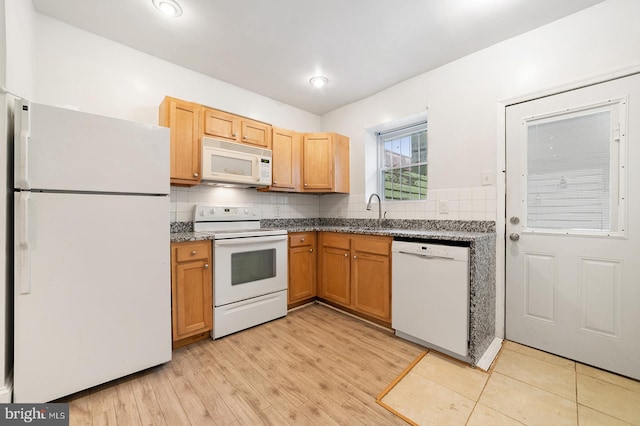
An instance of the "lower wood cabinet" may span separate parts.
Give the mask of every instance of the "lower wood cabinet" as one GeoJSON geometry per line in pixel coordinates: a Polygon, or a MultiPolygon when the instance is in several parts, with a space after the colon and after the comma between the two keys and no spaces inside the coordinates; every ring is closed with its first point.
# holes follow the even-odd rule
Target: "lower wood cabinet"
{"type": "Polygon", "coordinates": [[[172,325],[173,347],[176,348],[203,338],[207,338],[212,327],[212,307],[213,303],[212,294],[212,242],[208,241],[181,242],[171,243],[172,278],[172,325]]]}
{"type": "Polygon", "coordinates": [[[289,234],[289,246],[288,257],[289,265],[288,308],[292,308],[303,304],[315,299],[317,294],[316,287],[316,267],[317,263],[316,240],[316,232],[298,232],[289,234]]]}
{"type": "Polygon", "coordinates": [[[333,304],[378,323],[389,326],[391,322],[391,249],[392,237],[323,232],[319,232],[318,245],[318,298],[327,302],[333,304]]]}

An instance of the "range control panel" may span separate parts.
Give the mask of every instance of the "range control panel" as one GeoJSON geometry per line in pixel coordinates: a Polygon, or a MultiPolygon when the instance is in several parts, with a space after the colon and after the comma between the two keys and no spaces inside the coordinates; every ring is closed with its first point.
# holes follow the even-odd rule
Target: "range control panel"
{"type": "Polygon", "coordinates": [[[252,207],[220,206],[205,205],[203,204],[196,204],[194,212],[194,222],[229,221],[236,221],[259,220],[258,208],[252,207]]]}
{"type": "Polygon", "coordinates": [[[394,241],[392,245],[392,252],[395,254],[405,254],[417,256],[421,256],[425,258],[436,258],[456,260],[463,260],[468,261],[469,251],[468,247],[450,246],[443,244],[422,243],[416,242],[394,241]]]}
{"type": "Polygon", "coordinates": [[[422,245],[418,247],[418,253],[425,256],[444,257],[449,257],[449,248],[444,246],[432,245],[422,245]]]}

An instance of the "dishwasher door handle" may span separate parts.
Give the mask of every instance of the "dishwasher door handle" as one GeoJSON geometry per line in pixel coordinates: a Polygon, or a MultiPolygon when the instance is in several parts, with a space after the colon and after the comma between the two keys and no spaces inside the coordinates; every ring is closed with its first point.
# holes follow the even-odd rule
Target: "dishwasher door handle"
{"type": "Polygon", "coordinates": [[[420,258],[429,259],[436,259],[451,260],[455,260],[455,258],[451,257],[442,256],[426,255],[413,252],[409,252],[400,250],[397,253],[415,256],[420,258]]]}

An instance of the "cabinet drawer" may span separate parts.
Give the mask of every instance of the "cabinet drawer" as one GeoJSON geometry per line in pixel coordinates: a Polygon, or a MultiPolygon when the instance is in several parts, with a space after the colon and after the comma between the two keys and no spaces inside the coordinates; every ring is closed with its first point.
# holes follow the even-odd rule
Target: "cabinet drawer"
{"type": "Polygon", "coordinates": [[[182,243],[176,247],[176,262],[181,262],[197,260],[204,259],[208,259],[211,245],[211,241],[203,241],[201,242],[196,242],[182,243]]]}
{"type": "Polygon", "coordinates": [[[315,232],[300,232],[298,233],[293,233],[289,234],[289,247],[293,248],[294,247],[307,246],[315,244],[315,232]]]}
{"type": "Polygon", "coordinates": [[[390,255],[392,238],[390,237],[358,237],[354,239],[354,251],[388,256],[390,255]]]}
{"type": "Polygon", "coordinates": [[[332,247],[339,248],[349,251],[350,249],[350,234],[335,233],[327,232],[323,232],[321,238],[321,244],[324,246],[328,246],[332,247]]]}

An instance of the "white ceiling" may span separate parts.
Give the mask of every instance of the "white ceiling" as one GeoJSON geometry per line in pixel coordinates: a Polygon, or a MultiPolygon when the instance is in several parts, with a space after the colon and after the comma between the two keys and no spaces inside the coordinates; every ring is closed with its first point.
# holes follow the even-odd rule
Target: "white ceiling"
{"type": "Polygon", "coordinates": [[[321,0],[178,0],[184,12],[181,18],[169,18],[156,11],[151,0],[32,0],[36,11],[168,61],[316,114],[322,114],[372,94],[473,52],[594,5],[602,0],[321,0]],[[307,82],[315,73],[329,77],[329,84],[323,89],[315,89],[307,82]]]}

